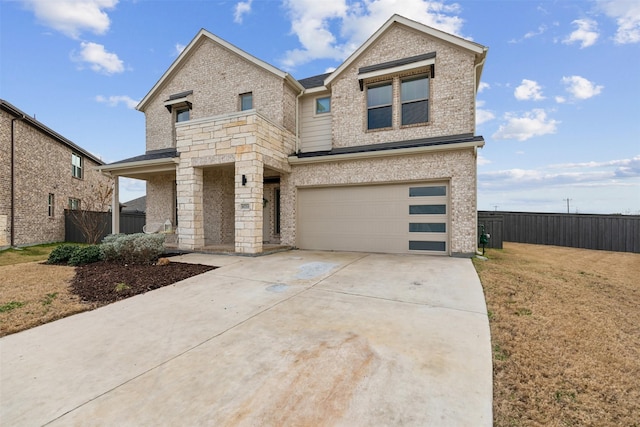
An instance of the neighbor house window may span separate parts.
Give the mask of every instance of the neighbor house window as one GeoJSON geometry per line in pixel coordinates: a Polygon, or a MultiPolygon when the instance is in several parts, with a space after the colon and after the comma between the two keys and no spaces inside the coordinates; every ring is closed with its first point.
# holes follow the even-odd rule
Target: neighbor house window
{"type": "Polygon", "coordinates": [[[175,110],[176,112],[176,121],[177,123],[186,121],[190,120],[190,109],[188,108],[179,108],[175,110]]]}
{"type": "Polygon", "coordinates": [[[79,210],[80,208],[81,203],[80,199],[73,198],[69,198],[69,209],[72,210],[79,210]]]}
{"type": "Polygon", "coordinates": [[[322,97],[316,99],[315,110],[315,114],[319,114],[328,113],[331,111],[331,101],[330,97],[322,97]]]}
{"type": "Polygon", "coordinates": [[[367,129],[373,129],[387,128],[392,126],[392,82],[386,82],[386,83],[368,86],[367,91],[367,129]]]}
{"type": "Polygon", "coordinates": [[[75,153],[72,153],[72,176],[79,179],[82,179],[82,167],[83,163],[82,158],[81,156],[75,153]]]}
{"type": "Polygon", "coordinates": [[[404,79],[401,82],[401,125],[409,125],[428,122],[428,108],[429,86],[429,79],[425,76],[419,76],[421,77],[404,79]]]}
{"type": "Polygon", "coordinates": [[[252,92],[248,92],[240,95],[240,107],[241,111],[243,111],[253,109],[253,99],[252,92]]]}
{"type": "Polygon", "coordinates": [[[55,200],[54,194],[50,193],[48,195],[48,216],[50,217],[54,217],[54,204],[55,200]]]}

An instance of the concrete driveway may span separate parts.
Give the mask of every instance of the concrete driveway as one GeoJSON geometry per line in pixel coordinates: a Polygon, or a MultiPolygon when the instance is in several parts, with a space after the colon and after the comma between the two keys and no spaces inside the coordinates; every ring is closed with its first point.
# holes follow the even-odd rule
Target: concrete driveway
{"type": "Polygon", "coordinates": [[[492,422],[492,369],[488,319],[480,282],[470,260],[441,257],[330,252],[292,251],[255,258],[191,254],[182,257],[184,261],[212,264],[221,268],[167,287],[0,339],[1,376],[0,424],[10,426],[26,425],[211,426],[409,426],[489,426],[492,422]]]}

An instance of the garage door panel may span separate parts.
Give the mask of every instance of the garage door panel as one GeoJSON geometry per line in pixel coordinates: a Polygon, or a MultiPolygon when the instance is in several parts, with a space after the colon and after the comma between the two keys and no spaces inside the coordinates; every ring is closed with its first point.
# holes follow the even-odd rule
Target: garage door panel
{"type": "Polygon", "coordinates": [[[297,246],[304,249],[339,250],[402,253],[446,253],[448,249],[448,188],[446,184],[419,183],[421,184],[402,184],[298,189],[298,207],[297,246]]]}

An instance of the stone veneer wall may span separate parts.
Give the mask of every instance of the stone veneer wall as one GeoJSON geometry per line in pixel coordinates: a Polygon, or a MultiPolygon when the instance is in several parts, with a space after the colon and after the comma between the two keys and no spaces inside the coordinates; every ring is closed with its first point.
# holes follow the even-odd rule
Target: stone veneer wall
{"type": "Polygon", "coordinates": [[[205,38],[198,43],[181,65],[157,92],[145,109],[147,150],[175,147],[174,130],[174,119],[164,106],[164,102],[173,94],[193,90],[191,119],[200,119],[240,111],[239,95],[252,91],[254,108],[272,122],[284,127],[291,132],[295,132],[295,91],[283,79],[252,63],[212,41],[205,38]]]}
{"type": "Polygon", "coordinates": [[[174,227],[176,226],[175,209],[175,197],[176,197],[175,182],[176,178],[174,173],[166,173],[168,174],[156,175],[148,179],[146,183],[146,224],[163,224],[168,218],[174,227]]]}
{"type": "MultiPolygon", "coordinates": [[[[177,184],[179,220],[179,245],[186,249],[192,249],[206,245],[208,233],[203,223],[208,211],[205,195],[207,191],[207,181],[202,174],[205,170],[233,165],[234,201],[233,205],[236,253],[252,253],[261,252],[263,240],[263,179],[265,166],[280,172],[291,171],[286,157],[295,149],[295,138],[292,133],[258,113],[251,111],[201,119],[195,119],[176,125],[177,141],[177,149],[180,154],[180,161],[177,171],[177,184]],[[243,174],[247,181],[245,185],[241,184],[243,174]]],[[[214,240],[217,232],[213,228],[209,230],[214,240]]]]}
{"type": "Polygon", "coordinates": [[[335,185],[379,183],[390,183],[434,180],[450,180],[450,204],[451,220],[450,245],[452,253],[469,254],[476,251],[476,160],[473,149],[461,150],[356,160],[294,165],[292,173],[281,178],[282,205],[281,224],[281,239],[283,244],[296,246],[296,223],[297,189],[301,187],[335,185]]]}
{"type": "Polygon", "coordinates": [[[356,146],[413,139],[471,133],[475,132],[475,91],[474,54],[401,25],[397,25],[392,27],[332,83],[332,138],[334,147],[356,146]],[[398,78],[394,83],[394,105],[393,109],[395,129],[367,131],[367,117],[366,90],[360,91],[357,75],[360,67],[377,64],[422,54],[436,51],[435,68],[435,77],[430,80],[429,113],[429,121],[427,125],[411,126],[402,128],[398,125],[400,121],[400,89],[398,78]]]}
{"type": "MultiPolygon", "coordinates": [[[[68,198],[75,198],[87,201],[92,193],[92,188],[99,185],[112,186],[111,179],[94,170],[98,164],[79,153],[83,159],[83,179],[73,178],[71,174],[71,163],[72,149],[36,129],[24,121],[15,121],[15,201],[15,245],[26,245],[65,241],[64,211],[68,206],[68,198]],[[48,193],[54,194],[54,217],[48,217],[48,193]]],[[[10,183],[10,137],[12,116],[0,110],[0,189],[0,246],[10,245],[10,183]]]]}
{"type": "Polygon", "coordinates": [[[234,244],[235,228],[234,201],[234,169],[230,167],[216,167],[218,168],[204,169],[203,178],[203,199],[204,221],[204,231],[205,245],[230,244],[234,244]]]}

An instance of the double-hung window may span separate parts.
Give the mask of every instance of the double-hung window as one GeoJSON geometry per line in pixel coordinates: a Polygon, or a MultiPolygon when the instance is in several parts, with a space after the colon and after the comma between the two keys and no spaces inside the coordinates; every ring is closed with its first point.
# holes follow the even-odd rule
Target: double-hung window
{"type": "Polygon", "coordinates": [[[69,209],[72,210],[79,210],[80,208],[81,203],[80,199],[74,198],[69,198],[69,209]]]}
{"type": "Polygon", "coordinates": [[[48,216],[50,217],[54,217],[55,197],[53,193],[49,193],[48,196],[48,216]]]}
{"type": "Polygon", "coordinates": [[[428,109],[429,87],[429,80],[427,76],[421,76],[417,77],[407,78],[401,80],[401,125],[410,125],[428,122],[428,109]]]}
{"type": "Polygon", "coordinates": [[[75,153],[72,153],[72,176],[79,179],[82,179],[82,168],[83,164],[81,156],[75,153]]]}
{"type": "Polygon", "coordinates": [[[392,119],[393,89],[392,82],[390,81],[379,84],[374,84],[367,87],[367,127],[369,130],[393,127],[392,126],[392,119]]]}

